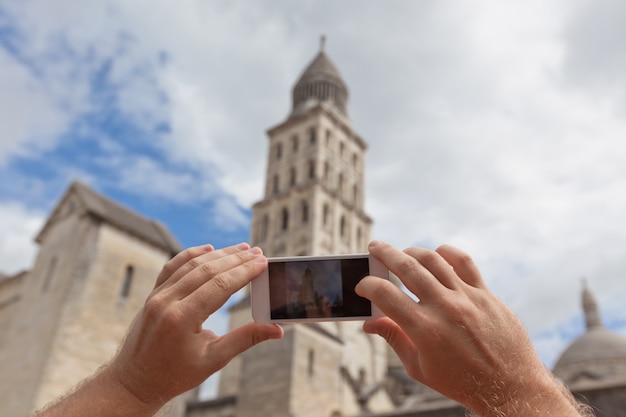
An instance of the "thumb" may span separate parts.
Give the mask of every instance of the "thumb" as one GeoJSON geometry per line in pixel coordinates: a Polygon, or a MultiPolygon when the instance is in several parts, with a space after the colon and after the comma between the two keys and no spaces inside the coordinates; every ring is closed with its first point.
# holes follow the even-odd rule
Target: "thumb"
{"type": "Polygon", "coordinates": [[[383,317],[366,321],[363,326],[363,330],[367,333],[372,334],[377,334],[385,339],[400,359],[410,376],[419,381],[422,380],[422,373],[419,364],[419,353],[415,345],[399,325],[388,317],[383,317]]]}
{"type": "Polygon", "coordinates": [[[219,363],[226,364],[234,357],[247,350],[253,346],[269,339],[278,339],[282,338],[284,333],[282,328],[278,324],[258,323],[251,322],[236,328],[221,337],[215,344],[215,351],[211,353],[216,356],[219,363]]]}

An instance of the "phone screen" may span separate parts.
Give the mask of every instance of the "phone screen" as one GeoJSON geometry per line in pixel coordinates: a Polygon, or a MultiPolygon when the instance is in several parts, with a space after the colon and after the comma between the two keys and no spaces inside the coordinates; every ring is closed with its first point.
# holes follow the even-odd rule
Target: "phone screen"
{"type": "Polygon", "coordinates": [[[369,262],[367,257],[347,259],[310,260],[269,262],[270,316],[272,320],[329,318],[340,317],[366,317],[372,315],[372,307],[370,301],[357,295],[354,290],[356,285],[361,279],[369,274],[369,262]]]}

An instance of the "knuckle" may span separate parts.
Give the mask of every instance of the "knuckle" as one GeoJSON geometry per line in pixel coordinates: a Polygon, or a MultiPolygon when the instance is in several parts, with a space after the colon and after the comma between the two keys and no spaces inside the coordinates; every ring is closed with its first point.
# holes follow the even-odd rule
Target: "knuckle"
{"type": "Polygon", "coordinates": [[[393,297],[395,293],[396,287],[392,285],[385,285],[388,283],[381,280],[376,287],[373,288],[372,298],[377,300],[381,300],[383,303],[389,301],[393,300],[393,297]]]}
{"type": "Polygon", "coordinates": [[[216,274],[211,280],[212,284],[216,287],[221,290],[227,291],[230,290],[231,286],[231,281],[228,277],[223,274],[216,274]]]}
{"type": "Polygon", "coordinates": [[[416,260],[412,258],[404,258],[400,263],[398,267],[401,276],[409,276],[413,277],[418,273],[419,269],[418,264],[416,260]]]}
{"type": "Polygon", "coordinates": [[[199,273],[203,276],[207,276],[212,277],[217,274],[217,271],[213,264],[208,262],[202,263],[201,263],[197,261],[194,264],[193,270],[197,269],[199,273]]]}
{"type": "Polygon", "coordinates": [[[428,265],[432,264],[436,262],[440,259],[440,255],[436,252],[431,250],[424,250],[424,251],[420,253],[419,260],[421,262],[428,265]]]}

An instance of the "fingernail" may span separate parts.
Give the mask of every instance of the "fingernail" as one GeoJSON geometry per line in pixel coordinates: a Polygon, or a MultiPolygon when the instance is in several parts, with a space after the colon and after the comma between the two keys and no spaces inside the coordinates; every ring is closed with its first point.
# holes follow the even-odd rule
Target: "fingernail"
{"type": "Polygon", "coordinates": [[[374,240],[369,243],[369,248],[373,248],[379,245],[380,245],[381,242],[377,240],[374,240]]]}
{"type": "Polygon", "coordinates": [[[248,244],[244,242],[237,245],[236,248],[240,250],[245,250],[249,249],[249,245],[248,244]]]}

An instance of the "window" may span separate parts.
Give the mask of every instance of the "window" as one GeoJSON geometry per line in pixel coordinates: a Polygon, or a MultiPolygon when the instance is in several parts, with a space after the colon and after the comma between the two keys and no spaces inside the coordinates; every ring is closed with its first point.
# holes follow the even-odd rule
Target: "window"
{"type": "Polygon", "coordinates": [[[343,238],[347,237],[346,236],[346,220],[344,215],[342,215],[340,219],[340,236],[343,238]]]}
{"type": "Polygon", "coordinates": [[[273,178],[273,193],[276,194],[279,192],[279,177],[276,173],[273,178]]]}
{"type": "Polygon", "coordinates": [[[352,156],[352,163],[355,168],[357,167],[358,163],[358,156],[355,152],[352,156]]]}
{"type": "Polygon", "coordinates": [[[312,159],[310,162],[309,160],[309,179],[314,179],[315,177],[315,163],[312,159]]]}
{"type": "Polygon", "coordinates": [[[296,175],[296,171],[295,167],[291,167],[290,170],[290,186],[295,186],[297,177],[296,175]]]}
{"type": "Polygon", "coordinates": [[[268,215],[267,214],[263,216],[260,226],[258,236],[258,240],[261,242],[265,240],[267,236],[267,233],[269,221],[268,215]]]}
{"type": "Polygon", "coordinates": [[[291,140],[292,144],[292,149],[293,153],[297,153],[298,152],[299,144],[299,140],[297,136],[295,135],[294,135],[291,140]]]}
{"type": "Polygon", "coordinates": [[[328,161],[325,161],[324,164],[324,180],[328,182],[330,177],[330,165],[328,161]]]}
{"type": "Polygon", "coordinates": [[[309,378],[314,376],[314,369],[315,351],[311,348],[308,353],[308,365],[307,369],[309,378]]]}
{"type": "Polygon", "coordinates": [[[327,226],[329,223],[329,208],[328,204],[325,203],[323,207],[323,226],[327,226]]]}
{"type": "Polygon", "coordinates": [[[130,294],[133,278],[134,273],[134,269],[132,265],[127,265],[126,269],[119,297],[121,301],[126,301],[130,294]]]}
{"type": "Polygon", "coordinates": [[[344,178],[342,173],[339,174],[338,183],[338,191],[341,195],[343,193],[344,183],[344,178]]]}
{"type": "Polygon", "coordinates": [[[345,149],[345,145],[342,141],[340,144],[339,151],[340,157],[343,158],[345,149]]]}
{"type": "Polygon", "coordinates": [[[326,146],[329,147],[330,147],[332,134],[329,128],[328,130],[327,128],[326,133],[326,146]]]}
{"type": "Polygon", "coordinates": [[[282,145],[283,144],[279,143],[276,145],[276,149],[275,151],[276,155],[276,159],[279,160],[282,158],[282,145]]]}
{"type": "Polygon", "coordinates": [[[302,213],[302,223],[304,224],[308,223],[309,213],[309,207],[307,202],[306,201],[302,201],[302,207],[301,205],[302,213]]]}
{"type": "Polygon", "coordinates": [[[50,261],[50,263],[46,272],[46,273],[43,284],[42,291],[46,292],[48,290],[57,266],[57,258],[55,255],[50,261]]]}
{"type": "Polygon", "coordinates": [[[281,230],[285,231],[288,230],[289,226],[289,213],[287,208],[283,208],[282,210],[281,221],[281,230]]]}
{"type": "Polygon", "coordinates": [[[309,143],[312,145],[316,143],[317,137],[317,132],[315,128],[313,127],[309,129],[309,143]]]}

